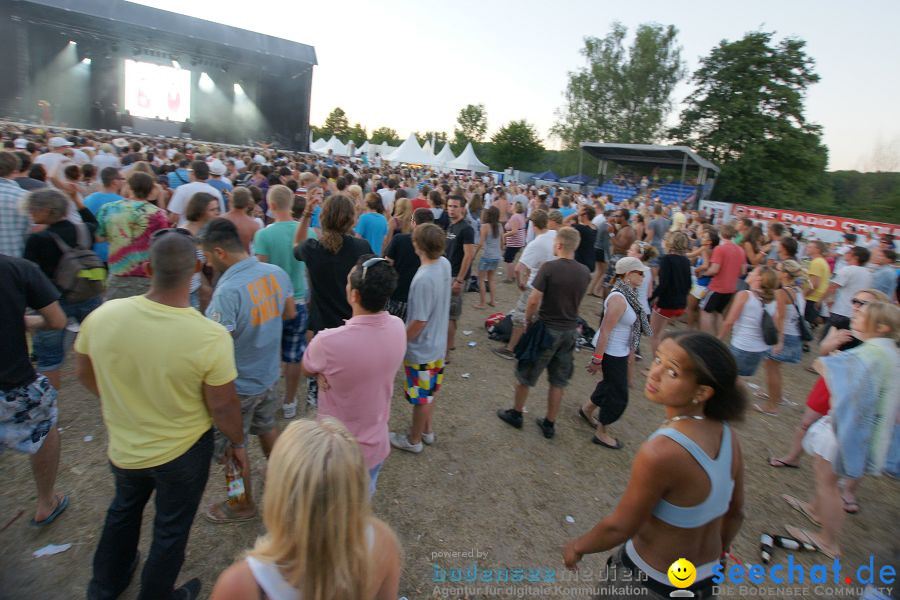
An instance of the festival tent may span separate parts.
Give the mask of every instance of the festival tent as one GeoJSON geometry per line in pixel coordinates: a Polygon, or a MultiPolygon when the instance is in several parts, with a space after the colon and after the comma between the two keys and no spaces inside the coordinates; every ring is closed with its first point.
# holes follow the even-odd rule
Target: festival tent
{"type": "Polygon", "coordinates": [[[470,141],[459,156],[455,159],[443,165],[449,169],[465,170],[479,172],[486,172],[490,169],[486,164],[482,163],[477,157],[470,141]]]}
{"type": "Polygon", "coordinates": [[[444,167],[448,163],[453,161],[457,158],[453,154],[449,143],[445,143],[444,147],[436,157],[436,161],[439,166],[444,167]]]}
{"type": "Polygon", "coordinates": [[[370,145],[369,141],[365,141],[356,151],[355,153],[358,157],[359,156],[370,151],[370,145]]]}
{"type": "Polygon", "coordinates": [[[334,155],[347,156],[347,150],[344,144],[339,139],[334,136],[332,136],[324,146],[318,150],[318,152],[326,155],[330,149],[334,155]]]}
{"type": "Polygon", "coordinates": [[[553,170],[550,170],[531,176],[531,178],[537,180],[550,181],[555,182],[560,180],[559,176],[552,171],[553,170]]]}
{"type": "Polygon", "coordinates": [[[393,163],[402,163],[424,165],[436,165],[435,157],[425,152],[419,144],[414,134],[411,134],[392,154],[385,156],[383,155],[385,159],[393,163]]]}
{"type": "Polygon", "coordinates": [[[430,140],[426,140],[426,141],[423,146],[423,151],[427,153],[427,154],[431,156],[435,156],[435,153],[430,140]]]}
{"type": "Polygon", "coordinates": [[[323,147],[328,143],[324,139],[320,138],[313,142],[310,146],[310,151],[315,152],[319,151],[323,147]]]}

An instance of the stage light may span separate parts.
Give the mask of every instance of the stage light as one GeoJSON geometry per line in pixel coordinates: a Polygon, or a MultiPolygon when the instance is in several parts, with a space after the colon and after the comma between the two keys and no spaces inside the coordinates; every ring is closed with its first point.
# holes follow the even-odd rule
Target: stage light
{"type": "Polygon", "coordinates": [[[245,95],[245,93],[240,83],[235,82],[233,87],[234,91],[235,94],[240,95],[245,95]]]}
{"type": "Polygon", "coordinates": [[[90,65],[92,61],[91,58],[85,57],[86,58],[82,59],[81,64],[86,65],[90,65]]]}
{"type": "Polygon", "coordinates": [[[178,61],[174,59],[172,59],[172,66],[177,69],[181,69],[181,67],[178,61]]]}
{"type": "Polygon", "coordinates": [[[213,81],[206,72],[202,72],[199,79],[198,84],[199,89],[204,92],[210,92],[214,90],[215,86],[213,81]]]}

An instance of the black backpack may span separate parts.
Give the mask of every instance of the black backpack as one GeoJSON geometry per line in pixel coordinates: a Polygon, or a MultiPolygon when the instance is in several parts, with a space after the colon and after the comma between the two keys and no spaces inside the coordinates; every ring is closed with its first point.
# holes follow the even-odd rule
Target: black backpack
{"type": "Polygon", "coordinates": [[[56,233],[48,231],[62,253],[52,281],[62,291],[64,300],[69,303],[76,303],[102,295],[105,289],[106,275],[106,268],[103,261],[91,249],[91,236],[86,224],[75,224],[77,239],[76,247],[72,247],[65,243],[56,233]]]}

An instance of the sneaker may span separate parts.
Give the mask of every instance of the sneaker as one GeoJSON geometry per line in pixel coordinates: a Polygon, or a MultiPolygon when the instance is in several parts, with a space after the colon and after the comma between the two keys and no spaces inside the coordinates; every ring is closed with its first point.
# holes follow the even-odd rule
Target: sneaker
{"type": "Polygon", "coordinates": [[[511,351],[504,347],[502,348],[496,348],[492,350],[494,354],[502,358],[509,360],[515,360],[515,354],[511,351]]]}
{"type": "Polygon", "coordinates": [[[283,415],[285,419],[292,419],[296,417],[297,411],[297,402],[296,401],[289,403],[284,403],[282,406],[283,411],[283,415]]]}
{"type": "Polygon", "coordinates": [[[545,438],[550,439],[555,436],[555,423],[548,422],[545,418],[537,418],[536,422],[541,429],[545,438]]]}
{"type": "Polygon", "coordinates": [[[199,597],[202,586],[202,584],[199,578],[195,578],[190,580],[182,586],[174,591],[173,598],[176,600],[195,600],[199,597]]]}
{"type": "Polygon", "coordinates": [[[391,432],[389,437],[391,446],[397,449],[406,451],[417,454],[422,452],[424,447],[422,442],[415,444],[411,443],[407,436],[408,435],[391,432]]]}
{"type": "Polygon", "coordinates": [[[308,383],[307,402],[311,407],[317,408],[318,400],[318,386],[317,382],[315,378],[308,378],[308,383]]]}
{"type": "Polygon", "coordinates": [[[523,425],[523,418],[522,413],[513,409],[507,409],[505,410],[501,409],[497,411],[498,418],[499,418],[517,429],[521,429],[523,425]]]}
{"type": "Polygon", "coordinates": [[[435,441],[435,435],[432,431],[428,433],[423,433],[422,436],[422,442],[427,445],[433,445],[435,441]]]}

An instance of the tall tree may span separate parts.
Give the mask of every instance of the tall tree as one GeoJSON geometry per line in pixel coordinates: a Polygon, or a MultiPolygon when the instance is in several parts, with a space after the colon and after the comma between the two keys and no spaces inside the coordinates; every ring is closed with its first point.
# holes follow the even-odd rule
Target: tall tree
{"type": "Polygon", "coordinates": [[[345,141],[353,140],[357,145],[357,146],[361,146],[367,139],[367,132],[365,128],[358,123],[356,123],[349,130],[347,135],[349,139],[345,141]]]}
{"type": "Polygon", "coordinates": [[[821,127],[807,121],[804,115],[805,94],[808,87],[818,81],[813,59],[806,54],[804,40],[787,38],[775,44],[774,33],[755,31],[736,41],[723,40],[704,58],[692,78],[695,89],[688,97],[678,126],[669,132],[672,138],[693,147],[706,157],[722,166],[722,171],[714,189],[714,197],[727,200],[748,201],[773,206],[808,207],[818,196],[830,194],[824,175],[827,164],[827,150],[821,142],[821,127]]]}
{"type": "Polygon", "coordinates": [[[531,170],[537,167],[544,155],[544,148],[533,126],[523,120],[509,122],[498,130],[492,138],[492,145],[490,153],[490,161],[492,166],[500,171],[509,167],[525,170],[531,170]]]}
{"type": "Polygon", "coordinates": [[[393,146],[399,145],[400,140],[396,130],[386,127],[379,127],[372,132],[370,142],[373,144],[385,144],[393,146]]]}
{"type": "MultiPolygon", "coordinates": [[[[434,140],[435,146],[440,146],[448,140],[446,132],[432,131],[427,131],[423,132],[415,132],[416,138],[420,145],[424,145],[426,141],[434,140]]],[[[439,151],[436,147],[435,152],[439,151]]]]}
{"type": "Polygon", "coordinates": [[[454,135],[453,150],[457,153],[463,149],[468,142],[482,142],[487,131],[487,116],[485,108],[483,104],[470,104],[460,110],[457,119],[457,126],[454,130],[454,135]]]}
{"type": "Polygon", "coordinates": [[[344,110],[337,106],[328,116],[325,121],[322,130],[327,134],[326,139],[333,135],[341,139],[347,139],[350,133],[351,129],[348,119],[344,110]]]}
{"type": "Polygon", "coordinates": [[[680,47],[677,43],[677,29],[672,25],[642,24],[637,28],[633,42],[626,52],[624,44],[628,29],[617,21],[605,38],[586,37],[581,52],[587,62],[586,66],[575,72],[569,72],[569,81],[565,92],[566,104],[558,113],[559,119],[551,132],[560,138],[568,148],[577,148],[581,141],[594,141],[628,143],[653,143],[662,136],[664,121],[672,106],[672,92],[685,73],[680,47]]]}

